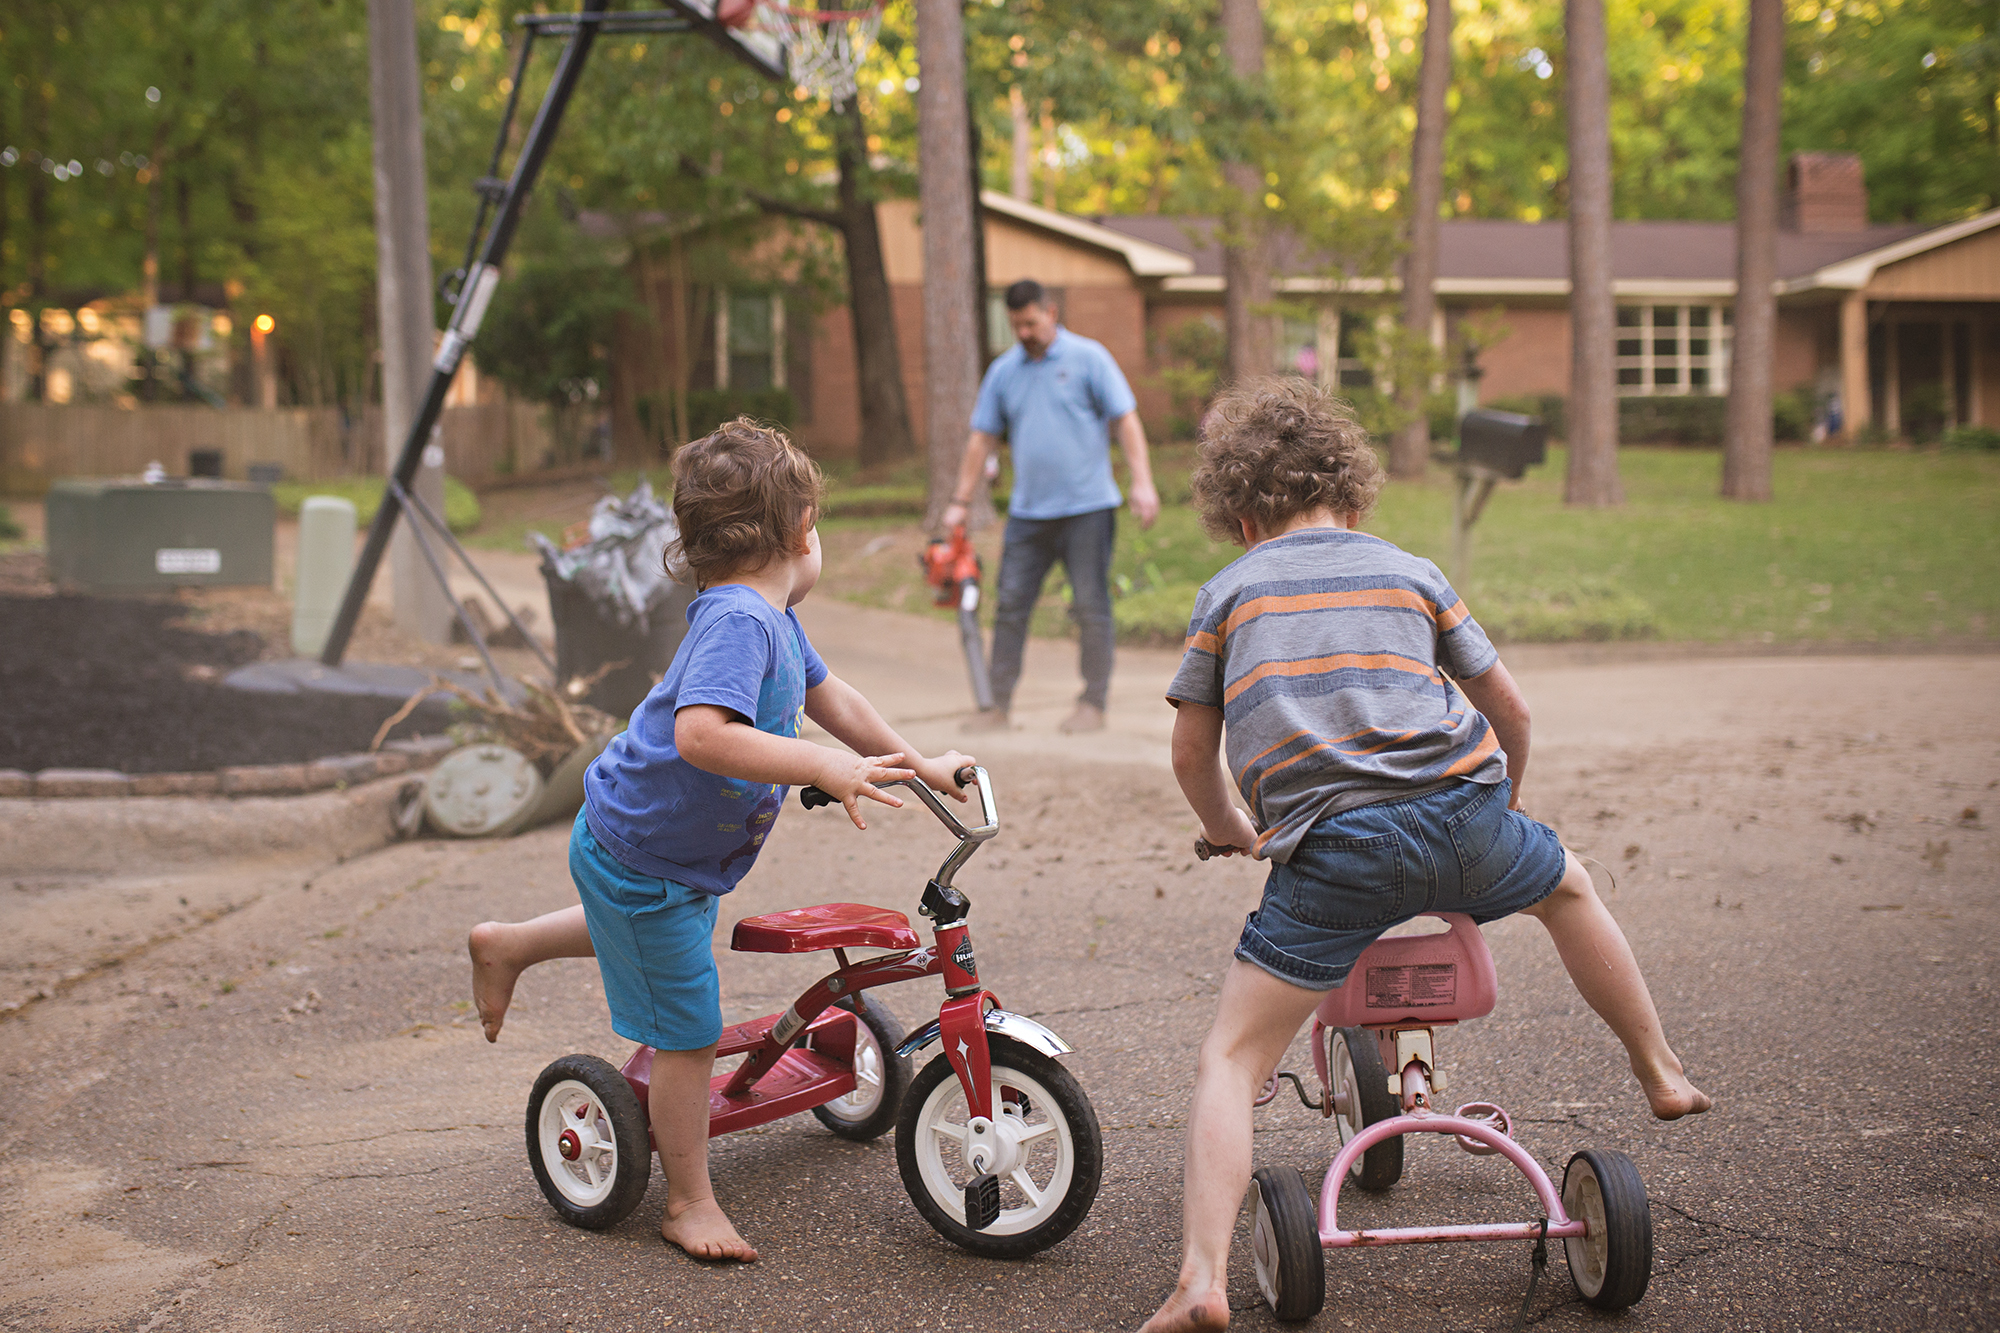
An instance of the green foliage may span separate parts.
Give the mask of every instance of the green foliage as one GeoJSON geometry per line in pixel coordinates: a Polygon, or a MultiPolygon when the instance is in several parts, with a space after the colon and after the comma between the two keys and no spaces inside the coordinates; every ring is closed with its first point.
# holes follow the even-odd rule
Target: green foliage
{"type": "Polygon", "coordinates": [[[1477,613],[1478,622],[1496,642],[1554,642],[1630,640],[1652,637],[1658,633],[1658,620],[1649,603],[1608,579],[1587,574],[1561,573],[1534,581],[1482,588],[1477,613]]]}
{"type": "Polygon", "coordinates": [[[1203,413],[1226,365],[1227,336],[1219,318],[1209,313],[1175,324],[1159,340],[1154,352],[1158,373],[1170,396],[1171,414],[1166,428],[1169,439],[1195,439],[1203,413]]]}
{"type": "Polygon", "coordinates": [[[795,401],[790,391],[781,387],[756,390],[732,389],[693,391],[688,394],[688,410],[691,438],[699,438],[710,433],[722,423],[746,415],[757,421],[788,428],[796,417],[795,401]]]}
{"type": "Polygon", "coordinates": [[[634,308],[631,283],[621,269],[592,247],[563,248],[551,240],[515,263],[497,289],[472,351],[480,367],[526,399],[559,407],[596,400],[608,383],[610,350],[617,315],[634,308]]]}
{"type": "Polygon", "coordinates": [[[1945,432],[1940,441],[1943,447],[1950,450],[2000,452],[2000,431],[1990,427],[1974,425],[1962,425],[1945,432]]]}
{"type": "MultiPolygon", "coordinates": [[[[385,482],[381,478],[352,476],[317,482],[292,481],[276,483],[270,488],[279,512],[296,517],[306,497],[333,496],[348,500],[356,506],[358,523],[365,526],[373,521],[385,490],[385,482]]],[[[444,516],[448,527],[457,535],[478,528],[481,518],[481,507],[477,494],[457,479],[446,476],[444,516]]]]}
{"type": "Polygon", "coordinates": [[[20,539],[24,535],[24,531],[14,519],[9,509],[4,505],[0,505],[0,541],[12,541],[20,539]]]}
{"type": "Polygon", "coordinates": [[[1661,444],[1707,446],[1719,446],[1724,438],[1728,399],[1721,396],[1689,395],[1685,396],[1627,397],[1618,399],[1619,439],[1622,445],[1661,444]]]}

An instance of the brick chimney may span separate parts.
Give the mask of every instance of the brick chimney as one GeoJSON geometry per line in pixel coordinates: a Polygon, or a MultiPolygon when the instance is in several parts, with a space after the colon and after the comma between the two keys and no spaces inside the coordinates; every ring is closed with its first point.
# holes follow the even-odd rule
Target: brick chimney
{"type": "Polygon", "coordinates": [[[1781,201],[1780,225],[1784,230],[1802,233],[1856,232],[1868,228],[1868,203],[1862,163],[1858,155],[1843,153],[1800,153],[1793,154],[1787,169],[1785,189],[1781,201]]]}

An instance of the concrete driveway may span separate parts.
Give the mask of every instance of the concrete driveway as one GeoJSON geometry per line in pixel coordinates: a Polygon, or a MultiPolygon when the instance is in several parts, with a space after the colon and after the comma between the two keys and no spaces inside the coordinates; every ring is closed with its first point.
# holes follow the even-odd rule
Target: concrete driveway
{"type": "MultiPolygon", "coordinates": [[[[1114,1329],[1135,1326],[1169,1289],[1177,1256],[1181,1135],[1195,1053],[1260,869],[1191,859],[1192,825],[1165,765],[1171,653],[1123,653],[1108,732],[1068,739],[1052,731],[1074,694],[1072,648],[1036,642],[1015,733],[980,741],[998,784],[1004,830],[965,870],[983,975],[1009,1005],[1061,1031],[1104,1128],[1107,1170],[1096,1208],[1071,1240],[1026,1263],[980,1261],[942,1244],[902,1194],[891,1139],[850,1145],[803,1116],[716,1141],[713,1166],[724,1204],[765,1256],[752,1267],[698,1266],[658,1241],[659,1181],[631,1219],[602,1235],[562,1227],[539,1195],[523,1157],[522,1114],[536,1071],[571,1050],[621,1058],[590,961],[550,964],[525,978],[498,1046],[486,1045],[470,1012],[463,936],[479,919],[520,917],[571,901],[561,827],[498,842],[410,842],[358,857],[258,859],[260,830],[247,822],[242,858],[160,862],[135,841],[130,866],[10,882],[0,955],[71,949],[97,962],[0,1029],[0,1326],[23,1329],[1114,1329]],[[220,905],[97,955],[93,941],[192,886],[220,905]]],[[[2000,815],[2000,657],[1593,660],[1547,650],[1509,654],[1538,713],[1529,805],[1604,867],[1599,881],[1646,967],[1671,1037],[1719,1109],[1671,1127],[1653,1124],[1611,1038],[1571,991],[1539,926],[1519,919],[1486,930],[1502,976],[1498,1011],[1442,1038],[1454,1098],[1508,1105],[1521,1140],[1555,1173],[1579,1147],[1618,1147],[1634,1156],[1650,1190],[1658,1252],[1650,1293],[1616,1323],[1631,1330],[1988,1328],[1996,1322],[1995,893],[2000,815]]],[[[1329,1254],[1327,1307],[1313,1328],[1508,1329],[1528,1287],[1528,1245],[1508,1244],[1329,1254]]],[[[791,810],[721,922],[812,901],[859,900],[909,910],[948,841],[914,805],[857,834],[834,812],[791,810]]],[[[898,614],[808,602],[805,618],[825,656],[928,748],[951,742],[966,690],[949,626],[898,614]]],[[[1429,1140],[1412,1144],[1403,1183],[1382,1199],[1347,1197],[1342,1218],[1385,1225],[1527,1217],[1530,1196],[1502,1164],[1429,1140]]],[[[724,1005],[731,1020],[776,1010],[821,970],[813,959],[723,954],[724,1005]]],[[[1259,1113],[1258,1162],[1322,1173],[1336,1143],[1326,1121],[1283,1100],[1259,1113]]],[[[1537,1328],[1597,1327],[1556,1256],[1529,1315],[1537,1328]]],[[[1239,1328],[1272,1328],[1240,1247],[1231,1295],[1239,1328]]],[[[914,985],[879,993],[907,1024],[934,1010],[939,992],[914,985]]],[[[1303,1037],[1288,1063],[1311,1069],[1303,1037]]]]}

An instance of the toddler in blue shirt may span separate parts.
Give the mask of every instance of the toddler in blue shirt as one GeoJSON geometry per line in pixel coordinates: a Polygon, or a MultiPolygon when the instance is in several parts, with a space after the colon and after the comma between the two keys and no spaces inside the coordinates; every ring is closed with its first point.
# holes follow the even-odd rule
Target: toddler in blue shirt
{"type": "Polygon", "coordinates": [[[582,903],[525,923],[484,923],[471,933],[475,999],[488,1040],[496,1039],[518,974],[530,964],[555,957],[597,956],[616,1033],[654,1049],[649,1115],[670,1190],[661,1235],[698,1259],[755,1259],[714,1198],[707,1168],[709,1088],[715,1049],[722,1029],[718,977],[711,945],[720,900],[751,869],[792,785],[814,784],[840,800],[858,829],[866,827],[860,801],[902,802],[874,784],[916,778],[963,801],[951,775],[971,760],[955,751],[929,760],[916,753],[856,690],[828,672],[792,610],[815,586],[822,564],[814,521],[822,480],[812,460],[777,431],[740,418],[677,452],[673,506],[681,537],[667,553],[701,589],[688,612],[689,630],[667,673],[587,772],[585,802],[572,831],[570,866],[582,903]],[[855,752],[849,753],[798,738],[807,717],[855,752]]]}

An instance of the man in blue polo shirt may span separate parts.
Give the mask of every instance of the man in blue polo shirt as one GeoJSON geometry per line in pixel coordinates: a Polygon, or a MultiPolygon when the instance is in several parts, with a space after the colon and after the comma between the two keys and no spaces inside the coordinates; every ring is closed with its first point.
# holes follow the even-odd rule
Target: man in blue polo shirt
{"type": "Polygon", "coordinates": [[[1124,500],[1113,478],[1108,441],[1115,435],[1131,472],[1131,507],[1142,528],[1150,528],[1160,509],[1134,395],[1111,355],[1100,343],[1064,329],[1041,284],[1025,279],[1009,287],[1004,298],[1017,344],[995,359],[981,385],[953,502],[942,514],[946,530],[964,522],[969,501],[985,476],[987,460],[1004,441],[1012,451],[1015,479],[1004,536],[990,674],[996,707],[972,720],[968,729],[1004,729],[1020,670],[1031,613],[1051,566],[1062,561],[1072,589],[1072,614],[1078,622],[1084,689],[1075,712],[1060,725],[1066,733],[1102,729],[1114,644],[1109,581],[1117,509],[1124,500]]]}

